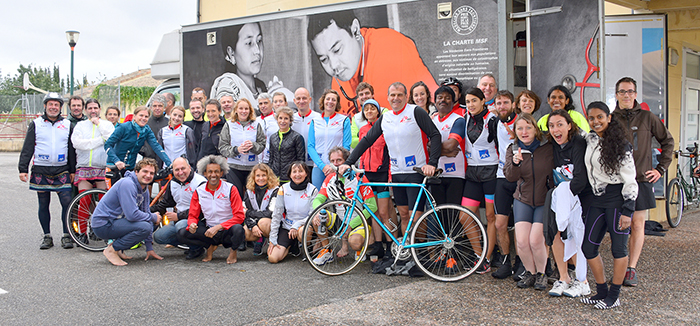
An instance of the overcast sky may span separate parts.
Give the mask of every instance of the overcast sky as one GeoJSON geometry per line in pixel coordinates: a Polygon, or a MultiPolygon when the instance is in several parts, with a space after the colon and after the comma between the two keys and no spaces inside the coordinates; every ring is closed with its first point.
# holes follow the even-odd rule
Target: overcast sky
{"type": "Polygon", "coordinates": [[[82,80],[82,76],[86,74],[90,82],[109,79],[145,68],[149,68],[163,34],[196,22],[196,0],[150,0],[88,1],[66,0],[59,1],[39,0],[25,0],[13,1],[11,5],[4,6],[0,27],[0,72],[3,77],[16,74],[19,64],[46,67],[52,67],[54,63],[60,67],[61,78],[66,78],[70,73],[70,49],[65,34],[66,30],[76,30],[81,33],[75,49],[75,80],[82,80]]]}

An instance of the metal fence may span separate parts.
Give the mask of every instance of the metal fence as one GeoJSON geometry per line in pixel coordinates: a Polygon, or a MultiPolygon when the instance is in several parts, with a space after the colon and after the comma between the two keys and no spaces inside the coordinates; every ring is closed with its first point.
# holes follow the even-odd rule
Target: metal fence
{"type": "Polygon", "coordinates": [[[44,110],[43,103],[44,94],[28,94],[23,95],[0,95],[0,113],[5,114],[42,114],[44,110]]]}

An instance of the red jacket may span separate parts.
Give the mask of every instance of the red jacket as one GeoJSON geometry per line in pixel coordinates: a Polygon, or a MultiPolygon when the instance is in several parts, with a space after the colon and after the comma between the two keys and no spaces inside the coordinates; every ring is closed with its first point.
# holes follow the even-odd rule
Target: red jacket
{"type": "MultiPolygon", "coordinates": [[[[360,158],[360,168],[364,169],[368,172],[385,172],[389,170],[388,151],[383,134],[375,142],[360,158]]],[[[360,140],[367,134],[374,124],[368,122],[367,124],[360,128],[358,135],[360,140]]]]}

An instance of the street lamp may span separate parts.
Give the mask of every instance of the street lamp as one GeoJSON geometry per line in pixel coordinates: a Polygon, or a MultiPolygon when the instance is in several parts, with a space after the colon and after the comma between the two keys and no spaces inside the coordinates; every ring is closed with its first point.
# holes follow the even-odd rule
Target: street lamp
{"type": "Polygon", "coordinates": [[[66,31],[66,37],[69,45],[71,49],[71,70],[70,91],[70,95],[73,96],[74,86],[74,48],[77,43],[79,36],[80,33],[77,31],[66,31]]]}

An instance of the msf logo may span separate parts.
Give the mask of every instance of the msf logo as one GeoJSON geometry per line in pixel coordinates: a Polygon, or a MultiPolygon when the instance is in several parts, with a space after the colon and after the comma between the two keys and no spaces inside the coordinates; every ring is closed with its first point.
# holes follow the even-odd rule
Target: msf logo
{"type": "Polygon", "coordinates": [[[408,122],[412,120],[412,118],[407,116],[403,116],[401,120],[398,122],[401,123],[408,122]]]}

